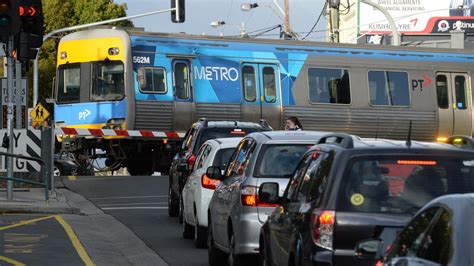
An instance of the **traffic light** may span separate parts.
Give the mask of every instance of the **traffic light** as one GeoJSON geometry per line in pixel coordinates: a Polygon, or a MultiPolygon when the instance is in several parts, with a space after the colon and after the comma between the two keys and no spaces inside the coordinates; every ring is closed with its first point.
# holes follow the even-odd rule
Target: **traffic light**
{"type": "Polygon", "coordinates": [[[175,8],[176,10],[171,11],[171,21],[174,23],[183,23],[185,20],[185,0],[171,0],[171,8],[175,8]]]}
{"type": "Polygon", "coordinates": [[[26,61],[30,59],[35,59],[37,54],[37,48],[41,47],[43,43],[43,37],[44,31],[43,24],[44,21],[42,9],[42,4],[41,0],[20,0],[19,11],[21,22],[21,33],[18,37],[17,48],[17,58],[21,61],[26,61]]]}
{"type": "Polygon", "coordinates": [[[19,4],[18,0],[0,0],[0,36],[3,42],[7,41],[9,36],[15,35],[19,33],[20,29],[20,19],[18,9],[19,11],[19,4]]]}

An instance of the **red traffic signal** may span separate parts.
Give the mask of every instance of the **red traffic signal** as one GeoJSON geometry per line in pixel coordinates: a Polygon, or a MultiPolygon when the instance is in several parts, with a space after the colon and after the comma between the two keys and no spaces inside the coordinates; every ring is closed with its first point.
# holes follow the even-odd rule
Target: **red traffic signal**
{"type": "Polygon", "coordinates": [[[19,15],[22,17],[33,17],[39,15],[41,12],[39,7],[31,6],[23,6],[23,5],[19,7],[19,15]]]}

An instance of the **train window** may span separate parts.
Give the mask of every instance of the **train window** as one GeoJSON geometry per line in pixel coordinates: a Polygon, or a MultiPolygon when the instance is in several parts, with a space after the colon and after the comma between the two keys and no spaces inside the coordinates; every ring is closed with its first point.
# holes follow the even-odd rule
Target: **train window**
{"type": "Polygon", "coordinates": [[[105,61],[101,62],[94,62],[92,65],[92,80],[91,101],[112,101],[119,100],[123,99],[124,95],[125,86],[124,85],[124,66],[122,62],[118,61],[105,61]]]}
{"type": "Polygon", "coordinates": [[[448,92],[448,80],[446,75],[437,75],[436,80],[437,97],[438,107],[441,109],[446,109],[449,107],[448,92]]]}
{"type": "Polygon", "coordinates": [[[345,69],[337,69],[315,68],[310,68],[308,72],[309,90],[310,103],[320,103],[343,104],[351,104],[349,75],[349,71],[345,69]]]}
{"type": "Polygon", "coordinates": [[[189,71],[188,66],[186,63],[182,62],[177,62],[174,66],[174,77],[175,95],[177,99],[183,99],[181,100],[189,99],[190,97],[190,90],[189,71]]]}
{"type": "Polygon", "coordinates": [[[80,64],[70,64],[72,65],[62,66],[59,68],[58,79],[57,103],[76,103],[80,101],[80,64]]]}
{"type": "Polygon", "coordinates": [[[143,88],[140,89],[141,92],[146,93],[166,93],[167,90],[166,85],[166,73],[164,68],[151,68],[146,67],[148,68],[144,68],[145,83],[143,88]]]}
{"type": "Polygon", "coordinates": [[[460,109],[462,110],[467,109],[467,88],[466,78],[463,76],[456,76],[455,79],[455,84],[456,104],[456,108],[460,109]]]}
{"type": "Polygon", "coordinates": [[[272,103],[276,102],[277,95],[276,94],[276,84],[275,69],[272,67],[264,67],[263,70],[263,78],[264,94],[265,102],[272,103]]]}
{"type": "Polygon", "coordinates": [[[368,76],[369,86],[370,104],[375,105],[400,106],[410,106],[408,75],[406,72],[384,71],[369,71],[368,76]]]}
{"type": "Polygon", "coordinates": [[[242,74],[243,78],[242,80],[243,84],[242,84],[244,95],[244,100],[248,102],[252,102],[256,101],[256,80],[254,67],[250,66],[244,66],[242,69],[242,74]]]}

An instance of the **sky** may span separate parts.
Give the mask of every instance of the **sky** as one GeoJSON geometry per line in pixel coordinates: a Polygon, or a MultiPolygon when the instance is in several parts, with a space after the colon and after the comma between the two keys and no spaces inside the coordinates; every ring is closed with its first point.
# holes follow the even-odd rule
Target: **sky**
{"type": "MultiPolygon", "coordinates": [[[[252,0],[248,1],[244,0],[186,0],[186,21],[181,24],[171,23],[169,13],[160,14],[133,20],[135,27],[144,27],[146,31],[157,32],[184,32],[192,34],[222,35],[227,36],[239,35],[242,21],[244,23],[246,32],[251,32],[284,23],[271,8],[262,6],[262,5],[273,6],[276,11],[278,11],[272,0],[252,0]],[[248,12],[241,11],[240,6],[243,3],[254,3],[256,2],[261,6],[248,12]],[[227,25],[213,29],[209,24],[213,21],[225,21],[227,25]]],[[[290,0],[290,22],[293,31],[305,36],[316,21],[324,5],[325,0],[290,0]]],[[[115,0],[116,3],[126,3],[128,8],[127,15],[133,15],[170,8],[170,0],[115,0]]],[[[325,31],[326,21],[324,15],[314,31],[320,31],[311,34],[307,40],[320,41],[325,41],[325,31]]],[[[277,38],[279,31],[275,30],[264,35],[270,38],[277,38]]],[[[283,0],[277,0],[282,7],[283,5],[283,0]]]]}

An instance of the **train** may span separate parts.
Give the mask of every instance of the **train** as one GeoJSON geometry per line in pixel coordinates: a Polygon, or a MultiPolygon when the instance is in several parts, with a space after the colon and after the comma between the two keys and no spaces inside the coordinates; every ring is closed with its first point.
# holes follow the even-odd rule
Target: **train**
{"type": "Polygon", "coordinates": [[[77,160],[84,164],[99,156],[107,156],[106,165],[111,168],[127,167],[132,174],[149,174],[156,171],[166,174],[172,157],[178,150],[183,135],[193,122],[202,117],[211,120],[256,121],[265,120],[275,129],[283,129],[285,118],[297,115],[305,130],[315,130],[352,133],[363,137],[401,139],[407,138],[410,120],[412,124],[411,138],[419,140],[443,139],[453,135],[473,135],[472,95],[472,73],[474,69],[474,54],[463,50],[449,49],[322,43],[305,41],[152,33],[136,28],[122,28],[110,27],[84,30],[65,35],[59,42],[55,88],[54,119],[57,128],[104,129],[123,131],[145,131],[166,132],[161,137],[124,134],[114,137],[96,135],[65,135],[58,137],[60,149],[72,153],[77,160]],[[102,155],[97,155],[97,150],[103,150],[102,155]]]}

